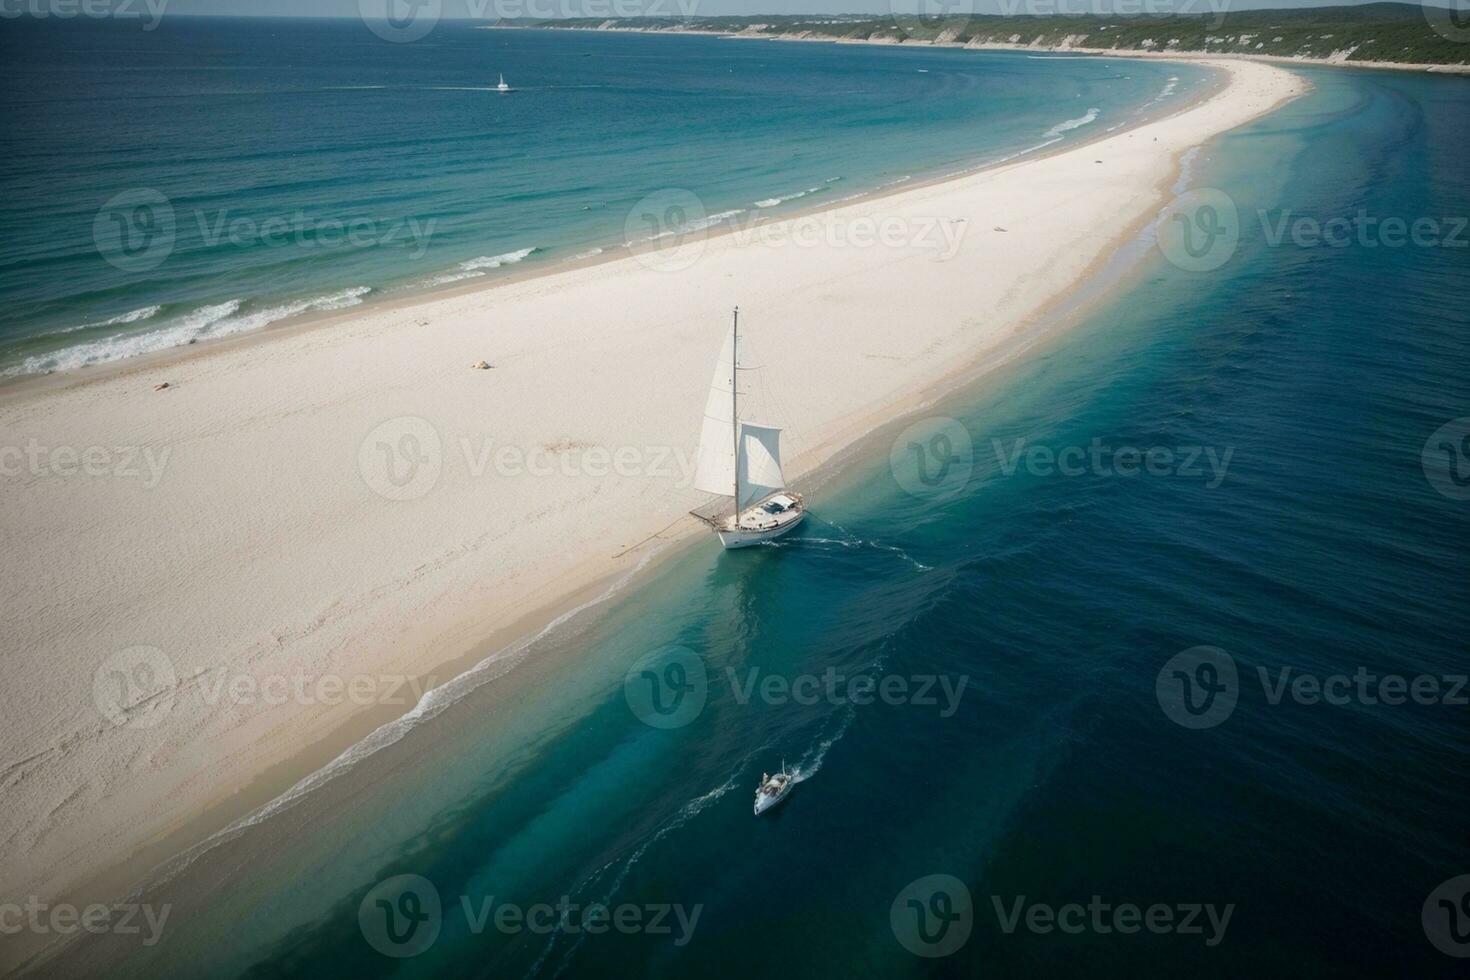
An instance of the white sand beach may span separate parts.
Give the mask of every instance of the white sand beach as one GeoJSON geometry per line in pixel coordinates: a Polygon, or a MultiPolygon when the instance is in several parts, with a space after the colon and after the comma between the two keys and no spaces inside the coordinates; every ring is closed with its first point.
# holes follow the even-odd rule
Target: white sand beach
{"type": "Polygon", "coordinates": [[[663,541],[701,529],[683,513],[708,498],[688,486],[708,379],[733,306],[794,431],[793,474],[809,470],[876,424],[941,393],[944,380],[973,368],[1074,285],[1164,205],[1182,153],[1301,94],[1306,84],[1291,72],[1260,62],[1210,60],[1230,81],[1199,105],[1082,146],[732,234],[467,292],[341,314],[328,323],[202,346],[174,356],[19,386],[0,397],[0,447],[7,447],[0,539],[5,542],[3,651],[8,688],[3,744],[0,897],[68,895],[185,826],[210,831],[264,791],[257,778],[353,721],[408,710],[420,685],[447,681],[454,665],[499,630],[548,618],[635,567],[663,541]]]}

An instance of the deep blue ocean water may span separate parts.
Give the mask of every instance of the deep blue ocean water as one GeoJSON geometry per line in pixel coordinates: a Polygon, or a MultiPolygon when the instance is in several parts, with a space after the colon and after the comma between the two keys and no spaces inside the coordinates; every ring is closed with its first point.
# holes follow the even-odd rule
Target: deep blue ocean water
{"type": "MultiPolygon", "coordinates": [[[[1470,709],[1442,698],[1470,668],[1470,506],[1453,479],[1470,475],[1470,450],[1440,427],[1470,414],[1469,255],[1453,228],[1470,206],[1470,85],[1459,79],[1368,71],[1306,70],[1313,93],[1208,147],[1191,165],[1191,187],[1214,189],[1238,213],[1239,242],[1212,271],[1216,212],[1198,213],[1190,251],[1150,252],[1137,274],[1063,336],[873,440],[813,494],[814,520],[780,546],[729,555],[707,546],[680,553],[635,587],[540,639],[514,669],[515,688],[490,682],[448,703],[336,778],[198,857],[146,897],[177,903],[163,943],[129,953],[119,976],[669,977],[1460,976],[1464,964],[1433,946],[1435,889],[1470,870],[1470,709]],[[462,910],[556,903],[700,909],[692,934],[572,934],[475,927],[462,910]],[[1001,909],[1091,903],[1230,912],[1223,930],[1194,915],[1199,932],[1007,929],[1001,909]],[[743,696],[750,679],[820,677],[827,673],[965,683],[956,704],[936,704],[743,696]],[[1351,693],[1341,705],[1270,692],[1286,675],[1437,678],[1438,701],[1394,705],[1351,693]],[[1318,223],[1358,215],[1437,222],[1434,243],[1271,241],[1284,213],[1318,223]],[[779,810],[754,820],[749,794],[784,758],[806,777],[779,810]],[[1149,473],[1118,448],[1169,450],[1149,473]],[[1046,451],[1011,467],[1018,444],[1046,451]],[[1059,475],[1048,453],[1083,470],[1059,475]]],[[[613,38],[635,50],[661,39],[613,38]]]]}
{"type": "Polygon", "coordinates": [[[1084,136],[1177,103],[1205,81],[1207,73],[1185,66],[1082,60],[1045,62],[1018,54],[982,59],[947,50],[921,52],[717,39],[494,30],[447,23],[415,44],[387,44],[358,22],[166,18],[151,32],[140,21],[6,20],[0,43],[11,91],[0,113],[0,376],[75,367],[253,329],[303,313],[345,308],[398,291],[466,282],[616,249],[677,227],[703,227],[827,202],[909,178],[967,167],[1084,136]],[[502,72],[518,91],[508,96],[491,91],[502,72]]]}

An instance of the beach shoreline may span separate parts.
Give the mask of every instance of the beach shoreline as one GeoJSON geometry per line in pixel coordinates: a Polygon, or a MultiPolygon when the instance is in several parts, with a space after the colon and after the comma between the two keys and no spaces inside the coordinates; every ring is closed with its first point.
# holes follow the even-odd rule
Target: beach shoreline
{"type": "MultiPolygon", "coordinates": [[[[0,376],[0,409],[43,392],[105,381],[143,371],[182,363],[226,349],[271,342],[291,332],[333,328],[376,313],[410,310],[428,302],[472,296],[530,280],[589,269],[619,261],[646,249],[648,244],[608,243],[595,255],[516,265],[491,277],[410,289],[392,288],[386,296],[369,294],[357,305],[340,309],[311,311],[287,316],[255,329],[87,365],[41,373],[0,376]]],[[[884,198],[1006,166],[1037,160],[1109,138],[1106,130],[1047,147],[1027,149],[1002,158],[954,169],[945,168],[862,190],[839,198],[771,212],[745,210],[737,218],[701,229],[700,236],[707,240],[729,235],[749,234],[756,228],[804,218],[850,204],[880,201],[884,198]]],[[[1127,124],[1128,129],[1185,111],[1213,96],[1227,83],[1223,76],[1210,80],[1176,104],[1161,105],[1127,124]]],[[[716,32],[682,32],[726,37],[716,32]]],[[[1178,56],[1172,60],[1190,63],[1192,59],[1178,56]]]]}
{"type": "MultiPolygon", "coordinates": [[[[17,421],[44,429],[49,422],[56,430],[97,425],[115,414],[97,402],[164,397],[147,391],[154,378],[181,377],[180,392],[205,392],[203,381],[226,387],[237,373],[252,373],[252,380],[294,370],[292,381],[302,386],[339,358],[357,364],[357,355],[369,362],[363,382],[310,395],[263,395],[247,383],[234,391],[235,400],[220,394],[213,405],[195,405],[198,410],[224,427],[233,426],[234,445],[215,450],[203,466],[224,459],[236,459],[234,476],[240,476],[238,460],[259,458],[240,451],[242,442],[257,446],[261,432],[270,430],[270,424],[301,414],[323,414],[342,435],[344,417],[350,424],[344,441],[351,457],[350,449],[362,437],[362,421],[390,414],[360,405],[385,391],[389,399],[413,407],[435,385],[462,388],[467,378],[467,346],[480,333],[465,321],[499,313],[496,307],[517,306],[533,313],[557,307],[564,293],[576,292],[582,301],[577,311],[596,310],[610,295],[630,302],[635,297],[619,285],[619,278],[666,285],[687,312],[649,327],[634,316],[626,326],[639,335],[634,344],[651,357],[673,343],[698,348],[659,366],[697,367],[694,381],[668,397],[658,407],[678,406],[677,415],[656,434],[659,443],[684,446],[693,435],[681,432],[694,426],[679,415],[685,401],[697,412],[707,371],[705,363],[723,303],[702,295],[705,291],[728,292],[719,280],[764,268],[773,251],[769,245],[737,242],[734,230],[704,241],[697,275],[676,278],[653,269],[651,279],[645,256],[614,256],[585,266],[563,267],[475,286],[453,294],[405,298],[401,303],[325,317],[314,325],[342,326],[342,330],[266,330],[182,352],[156,363],[121,362],[110,370],[70,383],[17,385],[0,395],[1,427],[15,430],[17,421]],[[404,362],[398,356],[419,346],[404,339],[422,327],[451,337],[465,353],[446,354],[433,371],[417,379],[417,390],[402,377],[404,362]],[[344,400],[358,405],[345,416],[333,416],[332,406],[344,400]],[[257,415],[241,423],[236,410],[254,405],[257,415]],[[295,359],[311,362],[311,370],[303,371],[295,359]],[[281,401],[262,412],[259,402],[281,401]],[[371,322],[353,331],[348,325],[371,322]],[[398,322],[411,315],[412,323],[398,322]]],[[[974,337],[959,338],[956,308],[935,311],[947,328],[924,336],[927,345],[953,357],[925,357],[924,344],[918,353],[904,349],[900,354],[917,362],[908,366],[902,383],[884,390],[876,400],[868,396],[845,392],[838,399],[840,409],[812,427],[821,435],[794,460],[793,472],[808,472],[839,455],[842,449],[894,416],[915,409],[953,390],[959,377],[986,370],[987,356],[1002,348],[1006,338],[1061,300],[1098,268],[1112,246],[1148,225],[1165,195],[1180,155],[1192,146],[1251,120],[1303,91],[1303,83],[1287,71],[1219,65],[1237,82],[1207,97],[1213,116],[1203,119],[1207,106],[1197,105],[1084,144],[1072,144],[1050,155],[1027,158],[980,172],[892,189],[891,192],[814,210],[807,218],[836,222],[844,212],[856,217],[879,209],[889,213],[942,208],[952,214],[965,206],[976,210],[964,220],[992,213],[992,199],[984,197],[1006,174],[1034,177],[1036,167],[1050,161],[1053,182],[1044,186],[1065,189],[1088,165],[1082,158],[1114,143],[1108,154],[1125,151],[1129,139],[1156,126],[1167,142],[1156,151],[1141,152],[1142,143],[1131,148],[1132,163],[1147,179],[1144,185],[1130,184],[1120,195],[1126,206],[1126,221],[1103,222],[1105,231],[1080,232],[1083,222],[1070,230],[1073,237],[1051,242],[1053,248],[1070,246],[1075,253],[1081,241],[1087,262],[1073,261],[1042,288],[1009,282],[999,299],[1017,289],[1026,294],[1010,301],[1002,327],[993,327],[978,344],[974,337]]],[[[525,551],[525,535],[520,535],[521,551],[487,557],[472,572],[427,576],[386,592],[373,588],[362,590],[370,598],[344,624],[341,618],[327,617],[319,626],[334,632],[333,642],[322,644],[311,639],[316,630],[274,636],[274,643],[259,647],[243,644],[258,659],[273,660],[277,666],[299,656],[329,660],[346,648],[361,654],[362,638],[385,626],[391,632],[390,642],[379,644],[366,658],[372,665],[355,665],[360,672],[368,666],[395,667],[418,676],[434,675],[439,682],[475,663],[486,651],[532,631],[606,590],[607,583],[633,576],[647,559],[643,546],[651,528],[654,536],[667,532],[665,518],[695,499],[694,494],[665,492],[650,509],[655,514],[637,513],[632,508],[644,509],[650,499],[633,493],[597,514],[605,518],[612,513],[628,519],[627,534],[620,534],[616,549],[604,534],[582,535],[581,548],[557,548],[536,555],[525,551]],[[410,598],[410,609],[427,615],[409,623],[383,619],[382,603],[410,598]],[[452,596],[455,610],[437,608],[452,596]],[[483,572],[501,575],[487,585],[483,572]],[[605,557],[617,549],[618,558],[605,557]]],[[[169,761],[163,767],[171,777],[153,780],[152,789],[166,785],[167,807],[149,807],[139,780],[119,779],[99,798],[143,819],[133,842],[118,840],[115,825],[110,835],[73,828],[73,836],[60,840],[34,825],[6,828],[7,840],[32,836],[27,842],[45,851],[44,872],[35,863],[20,877],[19,886],[43,893],[101,894],[119,891],[123,882],[154,856],[175,851],[192,833],[196,839],[208,835],[211,820],[216,829],[290,787],[303,772],[310,772],[396,711],[380,704],[358,711],[288,711],[245,718],[243,723],[227,730],[220,739],[230,746],[210,745],[208,737],[191,728],[192,740],[178,741],[178,733],[152,741],[141,749],[141,756],[169,761]],[[218,775],[210,786],[200,785],[200,779],[181,768],[201,760],[188,757],[207,748],[229,773],[218,775]],[[103,858],[97,847],[76,847],[75,837],[103,839],[110,843],[103,858]],[[98,873],[105,864],[115,871],[98,873]],[[117,854],[129,855],[120,863],[117,854]]],[[[606,363],[607,345],[561,328],[554,340],[564,345],[579,345],[568,356],[549,357],[546,350],[538,349],[538,337],[515,337],[514,353],[485,377],[494,382],[521,359],[563,365],[569,358],[578,370],[590,363],[606,363]]],[[[461,491],[454,501],[440,502],[431,514],[419,514],[437,528],[443,544],[454,540],[459,533],[483,529],[467,516],[476,502],[487,507],[477,492],[485,488],[461,480],[457,489],[461,491]]],[[[559,531],[577,536],[567,523],[581,521],[599,492],[586,493],[589,481],[558,488],[551,494],[568,513],[560,524],[545,524],[531,537],[543,540],[559,531]]],[[[373,505],[381,503],[349,492],[347,513],[333,512],[339,526],[372,517],[400,526],[393,511],[377,511],[373,505]]],[[[846,258],[863,258],[873,265],[863,273],[893,275],[895,265],[913,265],[916,257],[896,249],[894,254],[847,253],[846,258]]],[[[84,761],[73,758],[73,768],[88,768],[82,763],[125,764],[139,759],[139,745],[127,745],[118,753],[101,744],[83,748],[100,754],[84,761]]],[[[825,254],[812,261],[830,263],[823,271],[838,287],[856,288],[841,256],[825,254]]],[[[501,503],[512,512],[517,507],[534,509],[544,503],[540,494],[517,494],[501,503]]],[[[873,349],[883,348],[887,340],[877,325],[852,340],[873,349]]],[[[448,399],[448,417],[480,401],[474,394],[461,392],[448,399]]],[[[531,443],[559,430],[535,426],[535,419],[519,421],[531,443]]],[[[288,553],[293,541],[280,539],[281,526],[265,527],[270,546],[288,553]]],[[[248,532],[226,537],[232,545],[271,550],[248,532]]],[[[360,538],[338,526],[335,531],[355,545],[349,552],[358,556],[373,554],[360,538]]],[[[666,553],[693,541],[693,532],[686,528],[671,533],[666,553]]],[[[408,549],[396,564],[414,571],[425,554],[408,549]]],[[[310,445],[310,427],[285,441],[298,451],[310,445]]],[[[775,298],[756,301],[755,309],[770,316],[780,307],[775,298]]],[[[252,635],[248,627],[220,645],[241,650],[241,638],[252,635]]],[[[540,392],[542,399],[551,398],[544,384],[529,383],[518,394],[540,392]]],[[[520,531],[514,527],[490,527],[488,534],[514,538],[520,531]]],[[[49,803],[53,811],[64,810],[77,791],[73,786],[62,801],[49,803]]],[[[91,663],[75,678],[90,693],[91,663]]],[[[788,281],[774,296],[802,291],[802,283],[788,281]]],[[[203,431],[193,431],[181,442],[203,441],[214,437],[203,431]]],[[[341,542],[324,542],[312,552],[327,556],[341,542]]],[[[634,310],[644,316],[657,316],[658,306],[644,305],[634,310]]],[[[291,515],[309,523],[316,514],[310,508],[291,515]]],[[[799,216],[784,215],[772,225],[802,220],[799,216]]],[[[611,420],[626,423],[639,416],[637,411],[611,420]]],[[[117,632],[106,623],[94,623],[107,636],[117,632]]],[[[49,751],[44,744],[27,747],[44,755],[49,751]]],[[[340,477],[343,467],[329,467],[327,473],[340,477]]],[[[166,729],[183,708],[164,719],[166,729]]],[[[257,596],[253,612],[267,606],[257,596]]],[[[85,495],[69,502],[73,506],[86,503],[85,495]]],[[[339,602],[339,587],[326,591],[339,602]]],[[[130,506],[148,507],[148,497],[130,506]]],[[[114,432],[129,425],[112,422],[114,432]]],[[[95,812],[99,799],[86,802],[95,812]]],[[[169,620],[166,613],[156,613],[159,621],[169,620]]],[[[83,628],[68,631],[74,640],[83,628]]],[[[30,500],[30,508],[49,506],[30,500]]],[[[33,656],[42,657],[44,641],[33,656]]],[[[305,525],[287,522],[299,532],[305,525]]],[[[968,256],[971,262],[990,253],[968,256]]],[[[96,653],[107,649],[92,643],[96,653]]]]}

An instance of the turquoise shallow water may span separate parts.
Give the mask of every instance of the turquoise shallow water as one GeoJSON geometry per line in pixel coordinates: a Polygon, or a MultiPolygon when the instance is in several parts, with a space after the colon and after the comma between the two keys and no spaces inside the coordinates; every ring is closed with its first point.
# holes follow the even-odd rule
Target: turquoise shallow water
{"type": "Polygon", "coordinates": [[[388,44],[358,23],[167,18],[151,33],[128,21],[8,21],[0,45],[14,89],[0,116],[0,376],[87,365],[253,329],[307,312],[342,309],[398,291],[467,282],[619,248],[682,227],[728,224],[1082,138],[1176,103],[1205,82],[1208,73],[1185,66],[1029,58],[725,40],[492,30],[446,25],[416,44],[388,44]],[[502,72],[519,90],[508,97],[489,90],[502,72]]]}
{"type": "Polygon", "coordinates": [[[1139,275],[1065,336],[876,440],[814,494],[816,521],[780,546],[738,555],[697,547],[525,651],[513,697],[496,682],[436,705],[368,758],[193,861],[144,897],[177,903],[163,943],[128,948],[122,975],[720,977],[777,971],[792,976],[1446,976],[1464,969],[1430,940],[1447,911],[1427,901],[1439,885],[1470,870],[1464,823],[1470,733],[1463,704],[1271,698],[1281,668],[1319,678],[1360,673],[1446,680],[1470,671],[1465,552],[1470,516],[1453,477],[1470,475],[1470,452],[1436,430],[1470,413],[1470,352],[1463,299],[1470,263],[1451,226],[1470,210],[1470,88],[1461,80],[1372,72],[1310,71],[1312,94],[1208,148],[1191,165],[1193,187],[1217,189],[1213,212],[1190,211],[1196,237],[1147,257],[1139,275]],[[563,895],[578,905],[699,908],[692,935],[477,928],[461,907],[556,905],[563,895]],[[1014,903],[1082,904],[1229,911],[1224,929],[1074,933],[1005,925],[1014,903]],[[959,700],[745,697],[750,679],[818,677],[945,679],[959,700]],[[1365,210],[1373,217],[1441,221],[1438,244],[1271,242],[1283,212],[1325,223],[1365,210]],[[779,811],[753,820],[749,792],[783,757],[807,777],[779,811]],[[1018,440],[1082,466],[1075,476],[1038,461],[1011,466],[1018,440]],[[1169,449],[1172,462],[1151,473],[1114,449],[1169,449]],[[1108,450],[1097,467],[1063,451],[1096,442],[1108,450]],[[1204,236],[1238,214],[1239,245],[1204,236]],[[1180,700],[1179,676],[1220,688],[1209,698],[1197,687],[1180,700]]]}

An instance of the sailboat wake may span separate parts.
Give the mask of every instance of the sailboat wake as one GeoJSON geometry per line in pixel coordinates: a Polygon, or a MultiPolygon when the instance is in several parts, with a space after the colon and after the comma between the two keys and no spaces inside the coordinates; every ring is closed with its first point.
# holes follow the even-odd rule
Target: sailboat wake
{"type": "MultiPolygon", "coordinates": [[[[660,825],[624,858],[615,858],[585,877],[572,891],[573,896],[598,888],[603,879],[611,879],[595,903],[610,907],[632,870],[652,846],[692,820],[736,786],[736,774],[732,774],[723,784],[687,802],[670,818],[660,825]]],[[[587,932],[581,932],[561,956],[553,978],[561,976],[568,968],[587,936],[587,932]]],[[[539,975],[554,951],[561,932],[552,932],[546,947],[525,975],[532,977],[539,975]]]]}
{"type": "Polygon", "coordinates": [[[913,566],[917,571],[930,571],[934,568],[921,562],[897,546],[889,545],[870,539],[861,538],[836,523],[824,520],[823,523],[847,537],[841,538],[831,538],[804,536],[781,541],[773,541],[761,542],[762,546],[775,548],[831,545],[851,549],[869,549],[891,553],[913,566]]]}
{"type": "Polygon", "coordinates": [[[793,769],[793,783],[800,783],[812,777],[820,770],[827,753],[834,745],[844,737],[856,715],[855,709],[850,704],[841,717],[833,734],[821,739],[809,749],[793,769]]]}

